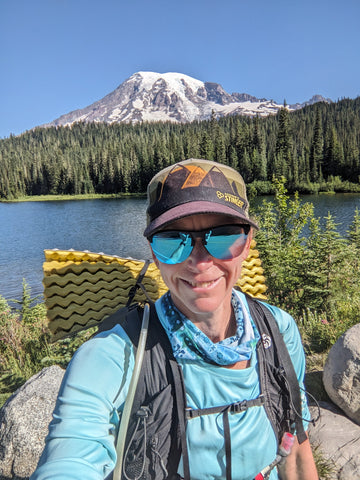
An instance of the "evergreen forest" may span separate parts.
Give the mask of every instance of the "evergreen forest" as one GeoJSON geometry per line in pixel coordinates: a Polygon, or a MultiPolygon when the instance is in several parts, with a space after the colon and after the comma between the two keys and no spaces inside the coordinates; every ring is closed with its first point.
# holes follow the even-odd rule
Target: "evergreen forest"
{"type": "Polygon", "coordinates": [[[186,158],[205,158],[228,164],[240,171],[253,194],[271,193],[272,178],[286,177],[289,192],[314,193],[321,191],[360,191],[360,97],[353,100],[345,98],[334,103],[318,103],[294,112],[282,108],[277,115],[264,118],[239,116],[231,116],[186,124],[163,123],[119,124],[89,123],[77,123],[69,127],[37,128],[18,136],[12,136],[0,140],[0,200],[12,200],[27,196],[77,194],[113,194],[144,193],[149,180],[159,169],[186,158]]]}

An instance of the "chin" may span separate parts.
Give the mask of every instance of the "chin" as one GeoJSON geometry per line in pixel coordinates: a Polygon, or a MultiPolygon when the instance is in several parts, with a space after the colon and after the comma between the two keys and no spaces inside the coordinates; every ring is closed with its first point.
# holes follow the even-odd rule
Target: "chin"
{"type": "MultiPolygon", "coordinates": [[[[221,306],[221,302],[214,300],[216,299],[208,298],[202,298],[194,300],[194,301],[184,305],[187,310],[192,313],[197,315],[215,313],[221,306]]],[[[191,317],[188,318],[191,320],[191,317]]]]}

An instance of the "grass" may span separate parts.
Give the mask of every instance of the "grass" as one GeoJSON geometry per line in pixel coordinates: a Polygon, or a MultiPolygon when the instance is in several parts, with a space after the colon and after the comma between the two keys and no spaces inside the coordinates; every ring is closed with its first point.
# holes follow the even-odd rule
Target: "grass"
{"type": "Polygon", "coordinates": [[[332,476],[336,471],[336,464],[330,459],[325,456],[321,450],[320,446],[316,446],[312,445],[312,451],[317,470],[320,480],[330,480],[335,477],[332,476]]]}
{"type": "MultiPolygon", "coordinates": [[[[323,384],[322,378],[325,361],[327,356],[327,352],[318,353],[308,354],[306,358],[307,367],[307,371],[305,377],[305,385],[307,392],[314,397],[318,401],[322,401],[329,402],[330,400],[327,394],[323,384]]],[[[309,403],[313,404],[314,401],[309,396],[309,403]]]]}
{"type": "Polygon", "coordinates": [[[16,375],[11,374],[7,374],[0,377],[0,408],[13,393],[25,383],[25,379],[16,375]]]}
{"type": "Polygon", "coordinates": [[[88,200],[106,198],[145,198],[147,194],[143,193],[83,193],[85,194],[71,195],[36,195],[20,197],[10,200],[0,199],[0,203],[30,202],[50,202],[68,200],[88,200]]]}
{"type": "Polygon", "coordinates": [[[30,295],[30,289],[24,281],[22,300],[18,309],[11,309],[7,301],[0,295],[0,406],[5,402],[7,398],[29,378],[47,366],[58,365],[65,369],[76,349],[94,333],[94,328],[81,332],[73,338],[61,340],[55,343],[51,343],[51,334],[48,329],[45,304],[41,303],[34,304],[34,300],[30,295]]]}
{"type": "Polygon", "coordinates": [[[47,195],[25,196],[19,197],[15,199],[10,200],[0,199],[0,202],[4,203],[25,202],[50,201],[80,200],[101,199],[117,198],[121,199],[128,198],[145,198],[146,195],[141,193],[128,193],[106,194],[102,194],[91,193],[87,194],[80,194],[72,195],[68,194],[60,195],[47,195]]]}

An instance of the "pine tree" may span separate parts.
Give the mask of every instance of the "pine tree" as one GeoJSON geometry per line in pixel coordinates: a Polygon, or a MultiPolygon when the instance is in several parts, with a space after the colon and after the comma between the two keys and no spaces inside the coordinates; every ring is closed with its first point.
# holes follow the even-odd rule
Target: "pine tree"
{"type": "Polygon", "coordinates": [[[343,149],[338,137],[335,127],[332,127],[330,133],[330,137],[328,141],[326,152],[327,167],[326,171],[330,176],[330,174],[335,176],[340,174],[340,176],[344,173],[343,169],[344,163],[344,156],[343,149]]]}
{"type": "Polygon", "coordinates": [[[200,147],[200,152],[201,158],[203,158],[209,160],[214,160],[214,146],[212,140],[209,135],[206,131],[204,131],[201,138],[200,147]]]}
{"type": "Polygon", "coordinates": [[[239,171],[244,179],[245,183],[250,183],[252,176],[251,162],[250,157],[246,149],[245,150],[242,156],[240,157],[238,162],[239,166],[239,171]]]}
{"type": "Polygon", "coordinates": [[[349,227],[348,233],[347,231],[349,241],[353,243],[359,251],[360,254],[360,212],[358,208],[357,209],[356,207],[353,221],[349,227]]]}
{"type": "Polygon", "coordinates": [[[260,127],[259,118],[255,116],[254,123],[254,130],[252,144],[253,142],[253,156],[252,154],[253,162],[253,176],[254,180],[267,180],[267,167],[266,148],[263,134],[260,127]]]}
{"type": "Polygon", "coordinates": [[[310,234],[306,242],[307,249],[303,261],[303,272],[304,298],[308,306],[325,313],[328,319],[336,317],[335,304],[335,298],[343,290],[344,268],[346,261],[346,243],[337,230],[338,225],[330,213],[325,219],[325,226],[321,227],[319,219],[313,218],[310,224],[310,234]]]}
{"type": "Polygon", "coordinates": [[[279,123],[276,144],[276,154],[281,157],[287,166],[290,166],[291,162],[292,150],[292,142],[291,137],[290,126],[289,111],[285,108],[281,108],[278,115],[279,123]]]}
{"type": "Polygon", "coordinates": [[[323,151],[324,143],[320,110],[318,108],[314,129],[314,133],[311,146],[310,157],[310,177],[313,182],[319,181],[323,158],[323,151]]]}
{"type": "Polygon", "coordinates": [[[294,312],[301,301],[300,299],[303,282],[301,278],[303,270],[302,262],[304,254],[303,232],[313,214],[313,206],[308,203],[302,204],[296,194],[294,200],[290,200],[285,185],[285,178],[274,179],[273,185],[275,192],[275,202],[264,201],[260,208],[255,212],[260,225],[260,229],[256,236],[257,248],[259,249],[267,281],[269,300],[286,309],[294,312]]]}
{"type": "Polygon", "coordinates": [[[45,193],[83,192],[93,190],[97,192],[123,190],[123,174],[128,176],[129,171],[119,164],[120,158],[133,161],[132,172],[139,172],[140,179],[131,178],[127,188],[129,192],[144,188],[145,180],[153,175],[158,169],[183,159],[203,157],[236,165],[248,180],[269,179],[273,176],[286,176],[290,190],[318,191],[324,178],[330,188],[359,190],[360,166],[360,98],[353,100],[345,99],[333,104],[317,104],[291,113],[284,107],[277,115],[264,118],[252,118],[241,116],[233,116],[216,119],[214,114],[210,121],[182,124],[145,122],[141,124],[88,124],[79,122],[71,127],[39,128],[19,136],[0,140],[0,197],[5,198],[15,198],[21,195],[39,195],[45,193]],[[147,176],[141,177],[143,170],[142,163],[146,166],[147,176]],[[321,137],[323,141],[323,152],[321,155],[321,137]]]}
{"type": "Polygon", "coordinates": [[[227,162],[226,151],[224,135],[220,129],[219,132],[218,136],[215,141],[215,161],[222,164],[226,164],[227,162]]]}

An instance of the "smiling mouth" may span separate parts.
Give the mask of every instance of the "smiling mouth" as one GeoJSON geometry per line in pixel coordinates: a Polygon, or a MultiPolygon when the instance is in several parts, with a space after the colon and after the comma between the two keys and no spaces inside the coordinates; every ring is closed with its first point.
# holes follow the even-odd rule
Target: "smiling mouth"
{"type": "Polygon", "coordinates": [[[203,282],[195,281],[184,280],[184,282],[191,286],[193,288],[207,288],[215,284],[218,280],[218,279],[215,280],[203,282]]]}

